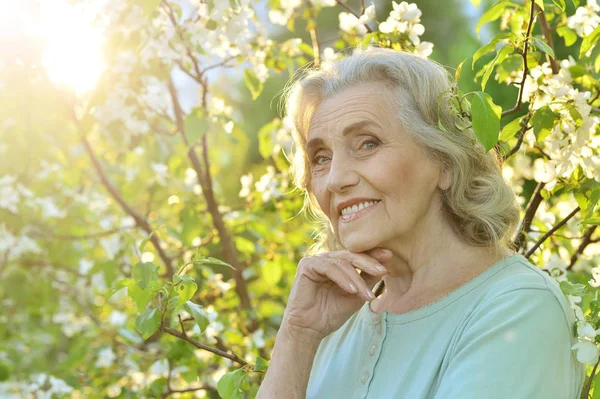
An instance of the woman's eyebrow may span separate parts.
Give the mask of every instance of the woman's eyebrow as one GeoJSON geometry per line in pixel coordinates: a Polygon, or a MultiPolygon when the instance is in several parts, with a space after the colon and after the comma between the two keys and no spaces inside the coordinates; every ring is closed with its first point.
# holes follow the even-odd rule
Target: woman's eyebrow
{"type": "MultiPolygon", "coordinates": [[[[368,127],[373,127],[380,128],[380,125],[373,121],[369,120],[362,120],[364,121],[359,121],[351,124],[345,127],[342,133],[344,137],[358,130],[364,129],[368,127]]],[[[316,147],[324,143],[323,139],[319,137],[314,138],[309,140],[306,145],[306,151],[308,152],[314,147],[316,147]]]]}

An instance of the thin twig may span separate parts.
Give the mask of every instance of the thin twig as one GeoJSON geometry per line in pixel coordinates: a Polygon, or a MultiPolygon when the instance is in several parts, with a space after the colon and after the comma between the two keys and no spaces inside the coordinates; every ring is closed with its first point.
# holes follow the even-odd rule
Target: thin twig
{"type": "Polygon", "coordinates": [[[594,366],[587,382],[585,388],[582,392],[582,398],[584,399],[588,399],[589,393],[591,386],[591,384],[594,379],[595,374],[599,363],[600,363],[600,359],[599,359],[594,366]]]}
{"type": "Polygon", "coordinates": [[[514,107],[506,111],[502,112],[501,117],[504,117],[508,115],[519,111],[521,106],[524,89],[525,84],[529,69],[528,70],[527,54],[529,46],[529,40],[531,33],[532,28],[534,21],[536,7],[534,1],[535,0],[531,0],[531,8],[530,17],[525,39],[524,49],[522,54],[524,65],[523,73],[520,87],[517,102],[514,107]]]}
{"type": "Polygon", "coordinates": [[[514,242],[515,249],[518,251],[522,246],[525,240],[527,234],[529,233],[532,222],[536,212],[540,205],[543,198],[541,195],[541,191],[546,184],[542,182],[539,182],[533,193],[525,211],[525,214],[521,224],[517,237],[514,242]]]}
{"type": "Polygon", "coordinates": [[[529,258],[546,239],[551,236],[554,232],[560,228],[565,224],[581,209],[578,205],[574,210],[545,234],[540,239],[524,256],[525,258],[529,258]]]}
{"type": "MultiPolygon", "coordinates": [[[[81,137],[84,148],[91,160],[94,168],[103,184],[112,196],[126,213],[133,218],[137,226],[144,230],[149,235],[153,232],[152,228],[144,217],[137,212],[132,206],[127,203],[109,179],[104,171],[89,142],[85,136],[81,137]]],[[[149,241],[151,242],[166,266],[168,275],[172,276],[174,272],[172,260],[166,253],[162,247],[157,234],[152,234],[149,241]]]]}
{"type": "MultiPolygon", "coordinates": [[[[556,54],[552,37],[552,32],[550,28],[546,19],[544,11],[540,9],[536,3],[536,8],[538,8],[538,17],[541,29],[543,34],[546,39],[547,43],[552,50],[555,55],[556,54]]],[[[552,70],[555,75],[559,73],[559,69],[555,59],[546,53],[546,58],[550,65],[552,70]]]]}
{"type": "Polygon", "coordinates": [[[162,331],[173,336],[181,339],[191,344],[200,349],[202,349],[220,356],[226,358],[243,366],[247,365],[249,363],[243,359],[239,358],[237,355],[228,353],[224,351],[217,349],[211,347],[203,344],[188,336],[183,334],[177,330],[167,327],[162,327],[162,331]]]}
{"type": "Polygon", "coordinates": [[[94,233],[82,235],[73,235],[65,234],[53,233],[46,231],[33,233],[32,235],[41,236],[52,239],[65,240],[90,240],[97,239],[115,234],[118,234],[130,229],[131,228],[115,228],[115,229],[94,233]]]}
{"type": "Polygon", "coordinates": [[[520,148],[524,139],[525,134],[529,129],[528,124],[530,119],[530,115],[529,114],[526,118],[520,133],[517,143],[513,149],[503,157],[503,161],[504,161],[517,152],[520,148]]]}
{"type": "Polygon", "coordinates": [[[316,68],[320,67],[320,50],[318,41],[317,36],[316,28],[316,24],[312,23],[310,23],[310,30],[309,28],[312,43],[314,60],[314,65],[316,68]]]}
{"type": "Polygon", "coordinates": [[[570,260],[570,265],[566,268],[568,269],[572,268],[577,261],[579,257],[583,252],[587,246],[594,242],[591,238],[598,226],[595,225],[588,228],[584,234],[582,241],[576,251],[572,256],[570,260]]]}

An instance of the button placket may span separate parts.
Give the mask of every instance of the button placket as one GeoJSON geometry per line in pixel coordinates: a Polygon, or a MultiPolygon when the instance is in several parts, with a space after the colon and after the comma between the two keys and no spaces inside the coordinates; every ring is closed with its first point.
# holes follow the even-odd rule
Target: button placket
{"type": "Polygon", "coordinates": [[[357,390],[357,397],[363,399],[367,397],[368,389],[371,380],[372,380],[375,367],[381,354],[381,347],[385,338],[385,315],[378,315],[373,317],[372,321],[376,324],[373,331],[374,333],[368,350],[369,356],[367,356],[361,369],[358,380],[360,384],[357,390]]]}

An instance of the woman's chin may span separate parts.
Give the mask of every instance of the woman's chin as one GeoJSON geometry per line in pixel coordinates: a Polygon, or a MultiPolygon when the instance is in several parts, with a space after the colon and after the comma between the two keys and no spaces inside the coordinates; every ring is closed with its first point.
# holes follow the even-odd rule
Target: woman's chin
{"type": "Polygon", "coordinates": [[[377,247],[377,242],[369,242],[362,240],[363,241],[353,240],[342,240],[342,243],[346,249],[350,252],[355,253],[361,253],[377,247]]]}

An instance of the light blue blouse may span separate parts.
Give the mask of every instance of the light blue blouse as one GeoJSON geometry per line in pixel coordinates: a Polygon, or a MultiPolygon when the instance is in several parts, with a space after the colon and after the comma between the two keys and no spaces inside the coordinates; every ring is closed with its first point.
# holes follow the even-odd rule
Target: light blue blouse
{"type": "Polygon", "coordinates": [[[578,341],[573,332],[574,315],[557,282],[519,254],[513,254],[494,264],[477,277],[435,302],[405,314],[394,314],[384,311],[379,315],[371,312],[368,301],[341,327],[321,341],[311,371],[307,392],[307,399],[573,399],[578,399],[585,379],[585,366],[577,361],[571,346],[578,341]]]}

